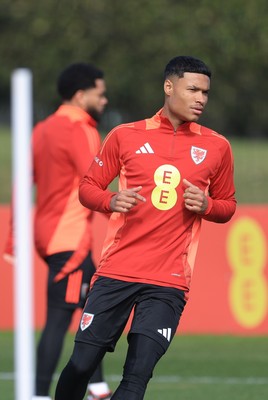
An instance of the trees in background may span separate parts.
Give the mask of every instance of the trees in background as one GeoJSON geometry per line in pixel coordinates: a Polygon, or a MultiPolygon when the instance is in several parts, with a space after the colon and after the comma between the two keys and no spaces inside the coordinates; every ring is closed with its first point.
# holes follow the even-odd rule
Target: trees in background
{"type": "MultiPolygon", "coordinates": [[[[163,68],[169,59],[179,54],[196,56],[207,62],[213,72],[211,93],[207,111],[201,122],[226,135],[268,137],[268,115],[266,108],[268,85],[267,75],[268,67],[268,4],[266,0],[213,0],[186,0],[82,0],[47,0],[41,3],[34,0],[2,0],[0,6],[0,52],[1,56],[0,79],[1,103],[8,102],[10,73],[16,67],[27,67],[32,69],[34,76],[34,95],[37,117],[47,113],[59,103],[54,85],[59,71],[71,62],[81,61],[92,62],[104,69],[106,77],[108,89],[110,115],[120,116],[123,122],[148,116],[155,112],[163,104],[162,77],[163,68]]],[[[111,124],[119,123],[121,119],[111,118],[111,124]]]]}

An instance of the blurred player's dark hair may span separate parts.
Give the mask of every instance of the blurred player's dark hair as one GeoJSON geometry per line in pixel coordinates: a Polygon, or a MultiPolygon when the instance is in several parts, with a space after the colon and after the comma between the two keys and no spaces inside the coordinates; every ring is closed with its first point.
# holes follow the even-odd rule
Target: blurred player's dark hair
{"type": "Polygon", "coordinates": [[[84,90],[90,88],[94,88],[96,79],[103,79],[104,75],[103,71],[97,68],[91,64],[83,63],[75,63],[70,65],[65,69],[61,73],[58,78],[57,85],[58,92],[63,100],[70,100],[78,90],[84,90]]]}

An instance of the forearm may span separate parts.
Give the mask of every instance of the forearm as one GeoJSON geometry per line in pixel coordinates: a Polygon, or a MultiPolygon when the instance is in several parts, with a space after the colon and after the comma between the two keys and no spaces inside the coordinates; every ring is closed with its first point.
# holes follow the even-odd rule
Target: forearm
{"type": "Polygon", "coordinates": [[[116,193],[111,192],[109,189],[104,189],[99,187],[92,183],[90,179],[86,175],[81,181],[79,189],[79,199],[82,205],[87,208],[92,210],[104,213],[110,213],[111,211],[110,205],[111,199],[116,193]]]}

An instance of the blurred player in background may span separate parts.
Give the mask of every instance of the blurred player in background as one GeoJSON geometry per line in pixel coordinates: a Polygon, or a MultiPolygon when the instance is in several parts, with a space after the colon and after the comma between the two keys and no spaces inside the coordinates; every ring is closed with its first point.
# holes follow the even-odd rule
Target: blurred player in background
{"type": "Polygon", "coordinates": [[[113,351],[134,306],[134,316],[128,336],[128,350],[121,382],[111,400],[142,400],[156,364],[167,350],[175,333],[189,293],[202,219],[220,223],[227,222],[235,212],[236,204],[233,177],[233,159],[230,145],[226,138],[211,130],[196,123],[204,110],[208,100],[211,71],[202,61],[192,57],[180,56],[171,60],[165,68],[164,81],[165,100],[163,108],[154,116],[145,120],[118,126],[108,134],[100,151],[80,184],[80,199],[83,205],[89,209],[105,213],[113,212],[110,218],[107,236],[99,266],[91,282],[91,288],[76,337],[74,351],[59,380],[55,400],[82,400],[86,390],[87,382],[95,368],[107,351],[113,351]],[[111,193],[107,188],[109,184],[119,174],[120,188],[118,193],[111,193]]]}
{"type": "MultiPolygon", "coordinates": [[[[65,336],[72,319],[75,310],[84,306],[90,280],[95,271],[95,267],[91,257],[92,237],[91,224],[92,212],[82,206],[78,199],[78,189],[79,183],[100,147],[100,136],[97,130],[97,125],[107,103],[105,82],[103,72],[91,64],[81,63],[76,63],[67,67],[60,75],[58,79],[58,92],[62,99],[62,104],[55,113],[35,126],[32,137],[34,181],[36,188],[36,205],[34,237],[37,251],[47,264],[49,269],[47,291],[47,312],[46,323],[38,346],[37,355],[35,399],[50,399],[49,392],[53,374],[60,356],[65,336]]],[[[99,364],[91,378],[88,387],[88,400],[109,399],[111,394],[108,385],[103,379],[101,363],[99,364]]],[[[6,255],[12,254],[12,239],[6,247],[6,255]]]]}

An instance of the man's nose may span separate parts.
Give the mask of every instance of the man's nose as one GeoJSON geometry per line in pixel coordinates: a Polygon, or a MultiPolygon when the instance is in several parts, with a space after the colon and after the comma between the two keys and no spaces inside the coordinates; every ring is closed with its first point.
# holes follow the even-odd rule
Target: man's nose
{"type": "Polygon", "coordinates": [[[197,102],[203,105],[205,102],[205,95],[200,91],[201,92],[197,92],[196,95],[196,102],[197,102]]]}

